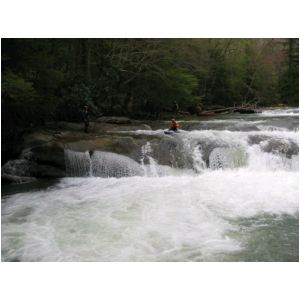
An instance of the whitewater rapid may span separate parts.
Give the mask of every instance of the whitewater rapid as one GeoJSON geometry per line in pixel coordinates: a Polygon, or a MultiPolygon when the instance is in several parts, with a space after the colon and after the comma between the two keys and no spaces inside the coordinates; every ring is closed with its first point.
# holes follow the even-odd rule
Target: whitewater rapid
{"type": "Polygon", "coordinates": [[[156,148],[149,141],[141,148],[141,160],[137,162],[114,154],[97,152],[91,156],[87,153],[66,153],[73,176],[77,176],[84,163],[84,177],[68,177],[46,188],[9,195],[2,198],[2,260],[7,261],[298,261],[299,245],[299,202],[299,146],[297,122],[294,116],[292,129],[289,120],[291,111],[285,113],[281,111],[275,116],[283,119],[275,120],[270,116],[266,122],[262,115],[246,119],[234,118],[226,120],[209,120],[193,123],[193,128],[188,127],[191,123],[187,122],[182,135],[177,137],[163,137],[163,130],[151,130],[128,132],[133,135],[160,136],[163,142],[156,148]],[[179,168],[172,160],[168,165],[161,165],[159,147],[168,145],[184,153],[185,164],[179,168]],[[224,130],[216,129],[219,124],[232,126],[224,130]],[[253,129],[253,125],[266,127],[253,129]],[[275,125],[279,130],[269,127],[275,125]]]}

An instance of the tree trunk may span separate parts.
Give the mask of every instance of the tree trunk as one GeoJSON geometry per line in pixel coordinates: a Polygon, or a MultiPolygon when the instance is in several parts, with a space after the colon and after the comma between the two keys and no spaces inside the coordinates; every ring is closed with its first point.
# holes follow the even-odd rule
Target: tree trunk
{"type": "Polygon", "coordinates": [[[91,54],[90,39],[86,39],[85,42],[86,65],[86,79],[88,83],[91,79],[91,54]]]}

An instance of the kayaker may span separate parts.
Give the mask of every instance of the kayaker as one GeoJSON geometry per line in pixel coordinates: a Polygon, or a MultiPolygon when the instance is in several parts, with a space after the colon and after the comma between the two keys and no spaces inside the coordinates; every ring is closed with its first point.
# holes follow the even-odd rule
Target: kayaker
{"type": "Polygon", "coordinates": [[[178,131],[179,125],[178,121],[174,120],[176,119],[174,118],[171,119],[171,123],[169,129],[170,130],[171,130],[175,132],[176,131],[178,131]]]}

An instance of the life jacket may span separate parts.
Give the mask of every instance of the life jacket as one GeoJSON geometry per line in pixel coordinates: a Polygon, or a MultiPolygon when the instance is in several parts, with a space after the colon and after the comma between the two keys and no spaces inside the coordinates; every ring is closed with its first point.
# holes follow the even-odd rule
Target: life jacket
{"type": "Polygon", "coordinates": [[[175,122],[171,122],[170,128],[174,129],[178,129],[179,128],[179,124],[176,120],[175,122]]]}

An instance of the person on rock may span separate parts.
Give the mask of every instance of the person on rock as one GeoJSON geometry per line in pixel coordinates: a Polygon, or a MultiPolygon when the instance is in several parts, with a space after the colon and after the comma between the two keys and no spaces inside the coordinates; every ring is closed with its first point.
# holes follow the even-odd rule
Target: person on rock
{"type": "Polygon", "coordinates": [[[176,115],[179,113],[179,106],[177,102],[175,100],[173,103],[173,107],[172,111],[173,109],[173,114],[176,115]]]}
{"type": "Polygon", "coordinates": [[[203,111],[203,106],[200,104],[198,104],[195,109],[196,111],[197,116],[201,116],[201,115],[203,111]]]}
{"type": "Polygon", "coordinates": [[[84,106],[83,115],[84,130],[87,134],[88,133],[89,123],[89,112],[88,105],[86,105],[84,106]]]}

